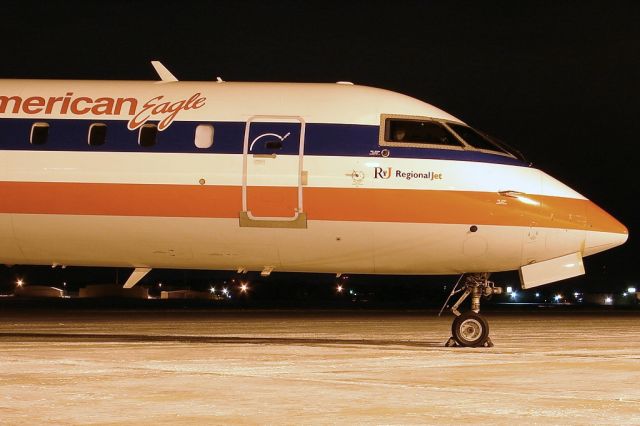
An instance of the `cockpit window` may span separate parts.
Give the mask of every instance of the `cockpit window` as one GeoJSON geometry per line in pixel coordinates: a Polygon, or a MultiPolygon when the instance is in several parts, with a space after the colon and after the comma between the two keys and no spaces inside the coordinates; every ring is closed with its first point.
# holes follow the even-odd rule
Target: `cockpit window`
{"type": "Polygon", "coordinates": [[[412,144],[419,144],[440,145],[461,147],[461,145],[454,135],[449,132],[445,127],[435,121],[423,120],[395,119],[387,119],[385,129],[385,141],[412,144]]]}
{"type": "Polygon", "coordinates": [[[494,142],[488,137],[467,126],[451,123],[447,123],[450,128],[454,131],[467,143],[473,147],[479,149],[495,151],[503,153],[509,153],[494,142]]]}

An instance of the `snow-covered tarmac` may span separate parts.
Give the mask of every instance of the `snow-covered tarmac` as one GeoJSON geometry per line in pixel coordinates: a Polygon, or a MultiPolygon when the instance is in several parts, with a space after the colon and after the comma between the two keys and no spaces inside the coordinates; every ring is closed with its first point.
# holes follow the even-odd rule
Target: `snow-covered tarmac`
{"type": "Polygon", "coordinates": [[[38,314],[0,312],[0,424],[84,423],[107,424],[133,423],[154,424],[479,424],[640,424],[640,313],[582,314],[563,313],[487,314],[495,347],[486,349],[448,348],[442,346],[449,335],[451,316],[437,318],[431,313],[318,312],[146,312],[110,311],[77,313],[61,312],[38,314]]]}

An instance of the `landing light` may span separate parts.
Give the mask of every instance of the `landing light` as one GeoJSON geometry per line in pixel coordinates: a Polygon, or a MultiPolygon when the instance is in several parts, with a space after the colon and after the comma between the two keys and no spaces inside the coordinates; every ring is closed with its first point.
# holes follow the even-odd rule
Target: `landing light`
{"type": "Polygon", "coordinates": [[[517,298],[517,292],[512,292],[511,295],[512,298],[515,299],[517,298]]]}
{"type": "Polygon", "coordinates": [[[540,296],[540,293],[536,292],[535,295],[536,298],[540,296]]]}
{"type": "Polygon", "coordinates": [[[557,302],[558,302],[562,299],[562,295],[558,294],[554,296],[554,300],[557,302]]]}

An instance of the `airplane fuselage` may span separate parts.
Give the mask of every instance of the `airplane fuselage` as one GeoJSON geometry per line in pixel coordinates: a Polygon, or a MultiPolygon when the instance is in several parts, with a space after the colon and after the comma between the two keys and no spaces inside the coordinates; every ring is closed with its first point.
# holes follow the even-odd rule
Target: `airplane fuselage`
{"type": "Polygon", "coordinates": [[[510,270],[576,253],[580,258],[624,243],[628,230],[588,199],[466,126],[462,121],[426,103],[388,91],[346,84],[189,83],[1,80],[0,89],[0,262],[8,264],[44,264],[162,268],[224,269],[391,274],[445,274],[510,270]]]}

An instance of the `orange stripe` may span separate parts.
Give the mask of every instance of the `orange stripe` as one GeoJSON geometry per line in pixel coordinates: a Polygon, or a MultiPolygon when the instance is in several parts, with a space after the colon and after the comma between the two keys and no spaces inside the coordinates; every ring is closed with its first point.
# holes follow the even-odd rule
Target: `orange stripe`
{"type": "Polygon", "coordinates": [[[603,231],[621,234],[628,234],[628,229],[621,223],[608,213],[595,204],[590,202],[588,205],[587,215],[589,219],[588,230],[603,231]]]}
{"type": "MultiPolygon", "coordinates": [[[[304,210],[309,220],[362,221],[425,223],[453,223],[485,225],[530,226],[622,232],[627,229],[606,213],[593,215],[596,210],[589,208],[592,216],[587,224],[587,209],[592,203],[586,200],[544,196],[528,196],[540,205],[530,205],[513,198],[506,198],[491,192],[407,190],[352,188],[307,188],[303,189],[304,210]]],[[[138,184],[0,182],[0,213],[7,213],[183,217],[237,218],[241,208],[241,186],[205,186],[138,184]]],[[[291,216],[291,206],[295,205],[296,190],[292,188],[274,187],[249,187],[249,209],[257,216],[277,215],[291,216]]]]}
{"type": "Polygon", "coordinates": [[[305,209],[308,213],[309,219],[316,215],[326,220],[393,221],[416,223],[451,223],[520,226],[530,226],[579,229],[584,229],[586,218],[586,208],[588,201],[555,197],[533,196],[528,197],[541,204],[537,206],[523,203],[515,199],[502,197],[496,193],[465,191],[444,191],[361,189],[307,188],[304,193],[305,209]],[[497,204],[499,199],[506,201],[506,205],[497,204]]]}
{"type": "Polygon", "coordinates": [[[72,183],[2,182],[0,186],[0,213],[61,214],[90,215],[143,216],[178,217],[214,217],[227,218],[238,217],[238,213],[241,209],[241,188],[229,186],[197,186],[175,185],[72,183]]]}

